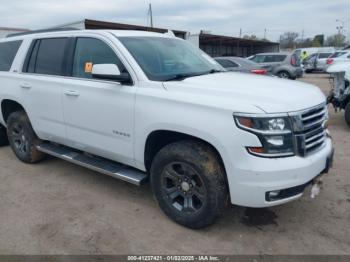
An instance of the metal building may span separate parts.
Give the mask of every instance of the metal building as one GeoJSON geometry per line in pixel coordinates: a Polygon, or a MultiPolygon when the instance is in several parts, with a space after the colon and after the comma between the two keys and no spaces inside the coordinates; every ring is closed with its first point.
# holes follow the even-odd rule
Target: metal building
{"type": "MultiPolygon", "coordinates": [[[[56,28],[66,28],[87,29],[104,29],[125,30],[136,30],[153,32],[164,33],[168,31],[169,29],[160,28],[144,26],[127,24],[111,22],[101,21],[95,20],[85,19],[76,22],[60,25],[53,27],[56,28]]],[[[184,39],[186,38],[187,31],[173,30],[171,29],[177,37],[184,39]]]]}
{"type": "Polygon", "coordinates": [[[255,40],[233,37],[229,36],[217,35],[201,32],[200,34],[190,35],[188,36],[188,40],[200,48],[204,51],[209,55],[213,57],[222,56],[234,56],[247,57],[258,53],[271,52],[279,52],[280,43],[259,40],[255,40]]]}
{"type": "MultiPolygon", "coordinates": [[[[194,34],[192,35],[185,31],[171,29],[177,37],[188,40],[196,46],[200,48],[212,57],[221,56],[237,56],[246,57],[257,53],[270,52],[279,52],[279,43],[273,42],[240,38],[228,36],[210,34],[202,32],[199,34],[194,34]]],[[[87,19],[86,19],[75,22],[56,26],[53,28],[65,28],[88,29],[104,29],[127,30],[137,30],[155,32],[164,33],[168,31],[169,29],[136,25],[102,21],[87,19]]]]}

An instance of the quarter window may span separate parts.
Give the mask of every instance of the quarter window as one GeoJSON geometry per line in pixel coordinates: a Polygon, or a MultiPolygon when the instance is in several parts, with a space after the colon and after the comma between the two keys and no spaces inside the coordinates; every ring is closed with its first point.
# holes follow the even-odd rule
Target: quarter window
{"type": "Polygon", "coordinates": [[[11,67],[18,50],[22,42],[23,41],[12,41],[10,42],[6,42],[0,43],[0,71],[9,71],[11,67]]]}
{"type": "Polygon", "coordinates": [[[78,38],[76,44],[73,65],[73,69],[72,76],[82,78],[92,78],[92,68],[94,64],[113,64],[117,65],[119,69],[122,73],[127,71],[119,59],[116,55],[114,51],[106,44],[102,41],[97,39],[91,38],[78,38]]]}

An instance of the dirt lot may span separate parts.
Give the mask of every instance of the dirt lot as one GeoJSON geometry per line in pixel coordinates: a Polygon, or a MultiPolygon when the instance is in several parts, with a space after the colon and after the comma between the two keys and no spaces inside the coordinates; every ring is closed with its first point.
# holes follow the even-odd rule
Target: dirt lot
{"type": "MultiPolygon", "coordinates": [[[[0,148],[0,254],[170,254],[350,254],[350,129],[345,125],[343,113],[336,114],[330,109],[330,127],[336,149],[335,167],[325,178],[325,186],[320,196],[312,201],[307,193],[298,201],[282,206],[266,209],[249,209],[232,206],[215,225],[207,229],[195,231],[184,228],[170,221],[158,208],[147,185],[139,188],[103,175],[100,175],[57,159],[50,159],[36,165],[26,165],[19,162],[12,153],[9,147],[0,148]]],[[[327,92],[329,88],[328,81],[325,75],[313,75],[304,77],[303,81],[314,83],[327,92]]]]}

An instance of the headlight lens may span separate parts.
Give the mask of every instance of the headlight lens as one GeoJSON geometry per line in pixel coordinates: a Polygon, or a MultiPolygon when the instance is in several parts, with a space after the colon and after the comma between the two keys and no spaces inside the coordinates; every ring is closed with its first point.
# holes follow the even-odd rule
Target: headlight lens
{"type": "Polygon", "coordinates": [[[247,147],[249,152],[255,155],[267,157],[283,157],[290,156],[294,155],[294,149],[292,131],[291,125],[290,121],[288,117],[258,117],[237,115],[235,118],[236,123],[238,127],[254,134],[258,136],[262,146],[260,147],[247,147]]]}

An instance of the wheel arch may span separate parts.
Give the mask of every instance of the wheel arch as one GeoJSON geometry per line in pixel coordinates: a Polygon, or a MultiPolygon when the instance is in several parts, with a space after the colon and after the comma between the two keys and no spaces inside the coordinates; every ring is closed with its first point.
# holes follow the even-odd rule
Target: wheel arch
{"type": "Polygon", "coordinates": [[[3,120],[4,124],[6,124],[9,116],[10,116],[11,113],[18,111],[22,111],[26,112],[26,111],[23,105],[20,103],[12,99],[3,99],[1,102],[1,116],[3,120]]]}
{"type": "Polygon", "coordinates": [[[206,145],[213,150],[213,152],[217,155],[218,159],[224,170],[226,175],[225,163],[220,149],[218,145],[214,142],[195,135],[190,134],[173,130],[159,129],[160,130],[155,130],[148,134],[147,138],[145,142],[144,151],[144,162],[145,168],[147,172],[149,171],[153,160],[156,154],[165,146],[172,143],[183,140],[188,140],[197,141],[206,145]]]}

